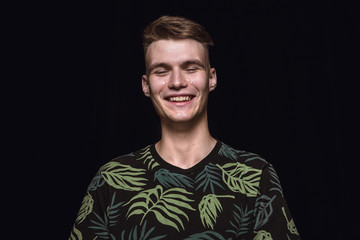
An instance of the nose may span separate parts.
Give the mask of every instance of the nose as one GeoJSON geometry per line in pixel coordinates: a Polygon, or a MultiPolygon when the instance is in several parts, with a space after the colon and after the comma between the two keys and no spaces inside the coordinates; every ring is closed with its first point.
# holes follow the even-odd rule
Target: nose
{"type": "Polygon", "coordinates": [[[176,69],[174,70],[173,70],[169,80],[168,87],[172,89],[179,89],[187,87],[188,83],[185,77],[181,71],[181,70],[176,69]]]}

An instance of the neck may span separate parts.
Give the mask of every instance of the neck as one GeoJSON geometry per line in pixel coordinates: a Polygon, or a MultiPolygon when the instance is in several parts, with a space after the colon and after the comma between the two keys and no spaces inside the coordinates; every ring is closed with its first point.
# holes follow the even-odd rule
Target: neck
{"type": "Polygon", "coordinates": [[[185,169],[192,167],[208,155],[216,144],[216,140],[211,136],[208,127],[207,117],[206,119],[195,124],[186,123],[172,124],[161,123],[162,133],[161,139],[155,146],[160,156],[166,161],[175,166],[185,169]]]}

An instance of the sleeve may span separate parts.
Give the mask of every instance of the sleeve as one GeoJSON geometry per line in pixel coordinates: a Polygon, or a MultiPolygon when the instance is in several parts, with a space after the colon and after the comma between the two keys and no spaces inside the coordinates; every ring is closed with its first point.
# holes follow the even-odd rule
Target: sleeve
{"type": "Polygon", "coordinates": [[[108,225],[107,208],[109,200],[108,199],[108,193],[107,184],[105,184],[105,181],[99,171],[95,176],[89,186],[81,204],[81,206],[71,232],[70,235],[69,240],[92,240],[100,236],[110,239],[111,235],[108,225]]]}
{"type": "Polygon", "coordinates": [[[285,200],[278,176],[275,171],[271,163],[263,169],[260,184],[260,194],[255,201],[254,216],[254,228],[253,230],[254,236],[253,240],[267,239],[268,240],[299,240],[300,237],[285,200]]]}

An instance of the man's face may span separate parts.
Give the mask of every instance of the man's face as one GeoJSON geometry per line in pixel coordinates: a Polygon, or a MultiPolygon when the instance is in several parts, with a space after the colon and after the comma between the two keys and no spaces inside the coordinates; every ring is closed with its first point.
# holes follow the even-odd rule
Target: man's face
{"type": "Polygon", "coordinates": [[[206,119],[208,95],[216,86],[216,73],[214,68],[209,69],[206,54],[206,50],[199,42],[189,39],[184,40],[161,40],[153,42],[149,47],[146,54],[147,75],[143,75],[142,80],[143,90],[146,96],[150,97],[156,110],[162,121],[173,123],[178,122],[189,122],[198,120],[204,117],[206,119]]]}

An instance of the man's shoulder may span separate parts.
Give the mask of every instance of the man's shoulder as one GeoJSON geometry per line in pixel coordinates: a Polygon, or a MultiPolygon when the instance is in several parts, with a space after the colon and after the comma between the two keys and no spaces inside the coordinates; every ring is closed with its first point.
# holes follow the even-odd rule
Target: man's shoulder
{"type": "Polygon", "coordinates": [[[136,152],[130,152],[130,153],[118,156],[110,160],[110,162],[126,162],[128,160],[134,160],[132,159],[136,158],[136,153],[138,152],[134,151],[136,152]]]}
{"type": "MultiPolygon", "coordinates": [[[[135,151],[131,152],[127,154],[120,155],[112,159],[108,162],[105,165],[105,166],[111,164],[131,165],[137,165],[135,164],[140,161],[134,161],[136,160],[140,160],[145,157],[149,155],[150,155],[150,146],[152,145],[147,145],[147,146],[135,151]]],[[[104,167],[103,165],[102,168],[104,167]]]]}
{"type": "Polygon", "coordinates": [[[233,148],[233,147],[222,142],[220,142],[221,145],[218,154],[222,157],[227,158],[228,162],[238,163],[246,165],[253,168],[262,169],[269,165],[269,164],[261,155],[251,152],[244,150],[240,150],[233,148]]]}

